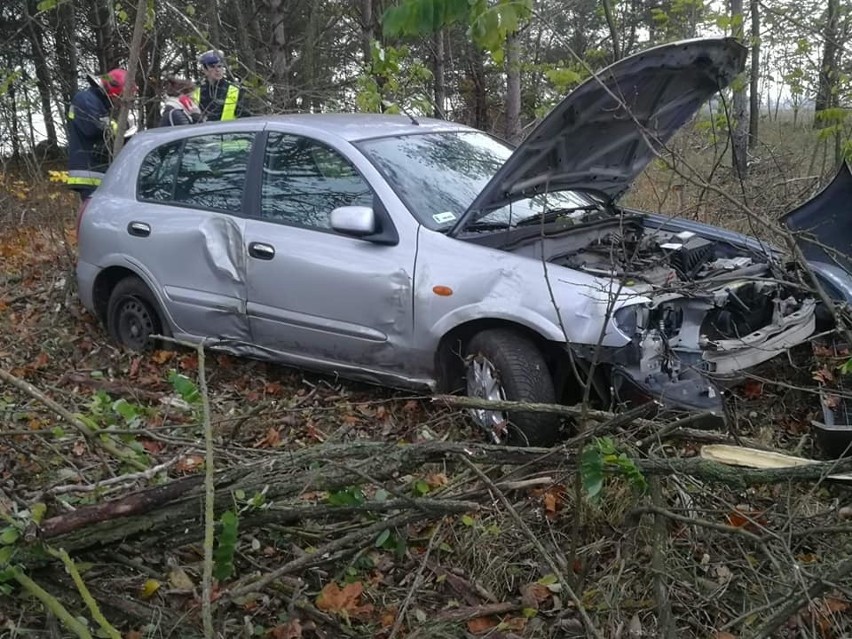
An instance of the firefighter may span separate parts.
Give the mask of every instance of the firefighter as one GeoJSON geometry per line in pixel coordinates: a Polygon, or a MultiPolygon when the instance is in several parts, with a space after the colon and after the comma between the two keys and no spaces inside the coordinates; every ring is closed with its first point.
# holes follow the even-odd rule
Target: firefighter
{"type": "Polygon", "coordinates": [[[218,50],[211,50],[199,55],[199,61],[204,77],[200,85],[193,94],[194,101],[200,106],[203,121],[223,121],[252,115],[244,105],[244,92],[238,85],[225,78],[225,63],[223,51],[218,50]]]}
{"type": "Polygon", "coordinates": [[[109,115],[122,95],[127,78],[127,70],[120,68],[116,68],[99,77],[87,75],[87,79],[90,85],[87,89],[79,91],[72,99],[68,113],[68,171],[67,186],[71,189],[77,191],[83,201],[89,198],[100,183],[109,164],[109,145],[117,128],[117,124],[109,115]]]}

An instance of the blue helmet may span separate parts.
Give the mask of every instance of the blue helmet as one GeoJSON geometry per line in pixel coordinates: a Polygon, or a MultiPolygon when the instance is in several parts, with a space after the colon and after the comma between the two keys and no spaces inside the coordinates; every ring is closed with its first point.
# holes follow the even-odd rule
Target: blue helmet
{"type": "Polygon", "coordinates": [[[204,67],[210,67],[218,65],[225,65],[224,54],[221,50],[210,50],[199,55],[199,63],[204,67]]]}

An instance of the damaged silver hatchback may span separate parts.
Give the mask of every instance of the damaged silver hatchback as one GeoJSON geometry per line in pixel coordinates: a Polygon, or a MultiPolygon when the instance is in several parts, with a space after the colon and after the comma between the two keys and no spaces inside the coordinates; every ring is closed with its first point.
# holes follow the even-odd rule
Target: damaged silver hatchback
{"type": "MultiPolygon", "coordinates": [[[[460,391],[476,397],[540,402],[577,401],[587,383],[605,405],[641,398],[685,410],[721,411],[720,388],[746,370],[807,339],[815,331],[819,305],[789,274],[776,252],[752,238],[693,222],[622,209],[615,203],[666,141],[742,69],[747,50],[732,39],[700,39],[656,47],[618,62],[568,95],[516,150],[476,129],[441,121],[398,116],[338,114],[274,116],[148,131],[135,136],[113,164],[79,220],[78,290],[84,306],[104,322],[114,340],[133,349],[145,348],[152,334],[166,334],[228,352],[383,385],[432,391],[460,391]]],[[[553,416],[477,409],[471,414],[496,442],[550,444],[558,438],[560,423],[553,416]]],[[[833,295],[852,301],[849,272],[816,258],[811,266],[833,295]]],[[[799,230],[825,221],[824,207],[813,207],[797,218],[799,230]]]]}

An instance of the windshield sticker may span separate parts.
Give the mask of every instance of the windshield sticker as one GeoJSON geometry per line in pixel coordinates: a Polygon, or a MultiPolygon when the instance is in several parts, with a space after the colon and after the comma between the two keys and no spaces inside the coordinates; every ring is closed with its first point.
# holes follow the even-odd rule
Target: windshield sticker
{"type": "Polygon", "coordinates": [[[432,215],[433,220],[437,223],[441,224],[452,221],[456,220],[456,215],[451,212],[444,212],[438,213],[432,215]]]}

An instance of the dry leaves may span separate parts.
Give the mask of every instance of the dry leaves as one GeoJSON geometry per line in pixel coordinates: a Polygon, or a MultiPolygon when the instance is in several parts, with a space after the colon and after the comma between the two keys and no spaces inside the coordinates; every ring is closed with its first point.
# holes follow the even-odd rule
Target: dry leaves
{"type": "Polygon", "coordinates": [[[373,606],[369,604],[361,604],[361,598],[363,591],[363,586],[361,582],[346,583],[342,589],[335,582],[331,582],[322,589],[316,600],[316,607],[323,611],[349,618],[364,620],[373,612],[373,606]]]}
{"type": "Polygon", "coordinates": [[[302,636],[302,626],[298,618],[293,618],[286,623],[277,626],[268,630],[266,635],[272,639],[300,639],[302,636]]]}
{"type": "Polygon", "coordinates": [[[473,634],[481,634],[486,632],[497,626],[499,622],[495,617],[491,616],[479,617],[469,620],[466,624],[469,632],[473,634]]]}

